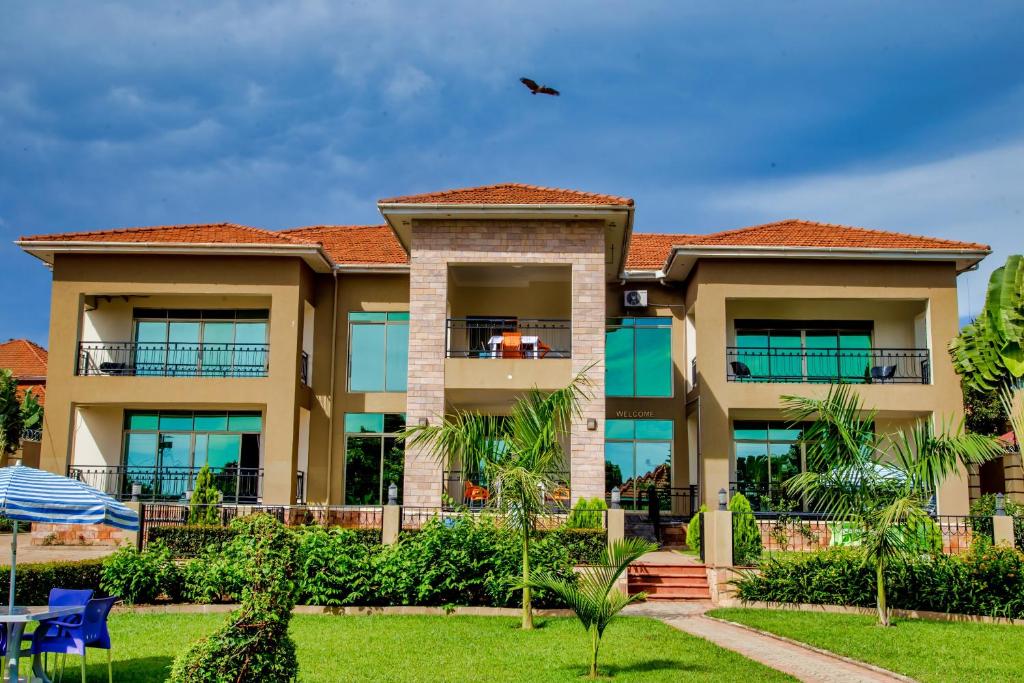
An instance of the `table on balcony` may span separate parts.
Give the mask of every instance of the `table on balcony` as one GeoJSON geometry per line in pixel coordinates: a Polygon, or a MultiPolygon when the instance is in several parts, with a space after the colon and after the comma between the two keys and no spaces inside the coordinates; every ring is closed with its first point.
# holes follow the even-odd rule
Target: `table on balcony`
{"type": "MultiPolygon", "coordinates": [[[[520,337],[521,347],[521,353],[523,358],[541,358],[551,349],[542,343],[538,335],[523,335],[520,337]]],[[[504,335],[495,335],[490,337],[487,343],[488,357],[493,358],[499,358],[503,357],[503,347],[504,335]]]]}

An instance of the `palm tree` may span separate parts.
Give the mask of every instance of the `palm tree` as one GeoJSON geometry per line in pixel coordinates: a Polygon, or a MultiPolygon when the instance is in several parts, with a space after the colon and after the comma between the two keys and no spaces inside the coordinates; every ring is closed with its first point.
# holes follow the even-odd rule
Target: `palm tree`
{"type": "Polygon", "coordinates": [[[878,435],[873,428],[877,411],[865,408],[858,394],[848,385],[833,385],[824,399],[790,396],[782,397],[786,417],[793,423],[811,422],[801,438],[806,447],[808,470],[784,482],[791,495],[805,498],[826,514],[848,522],[861,531],[859,549],[866,563],[875,567],[879,624],[889,626],[884,573],[888,564],[919,554],[924,547],[921,532],[926,532],[933,526],[928,510],[929,500],[944,479],[957,472],[961,465],[980,464],[1002,453],[996,438],[963,432],[962,424],[954,426],[946,422],[938,432],[929,420],[920,420],[908,428],[890,434],[878,435]]]}
{"type": "Polygon", "coordinates": [[[657,549],[656,545],[642,538],[631,537],[610,543],[602,552],[598,564],[585,567],[579,570],[575,581],[565,580],[549,572],[537,572],[530,582],[534,587],[550,591],[561,598],[572,609],[591,638],[591,653],[589,677],[596,680],[598,673],[598,657],[601,638],[612,618],[626,606],[647,598],[644,593],[629,595],[616,588],[616,583],[630,564],[645,554],[657,549]]]}
{"type": "Polygon", "coordinates": [[[510,415],[505,420],[469,411],[456,411],[437,425],[411,426],[399,436],[413,446],[424,446],[435,459],[443,463],[451,459],[461,463],[464,469],[479,469],[491,490],[487,505],[501,515],[506,525],[518,531],[522,541],[522,629],[533,629],[529,555],[530,539],[535,530],[538,517],[547,511],[546,492],[555,490],[559,484],[551,476],[566,463],[562,442],[569,433],[571,422],[580,415],[580,405],[589,398],[588,368],[576,376],[566,387],[547,393],[533,389],[515,401],[510,415]]]}

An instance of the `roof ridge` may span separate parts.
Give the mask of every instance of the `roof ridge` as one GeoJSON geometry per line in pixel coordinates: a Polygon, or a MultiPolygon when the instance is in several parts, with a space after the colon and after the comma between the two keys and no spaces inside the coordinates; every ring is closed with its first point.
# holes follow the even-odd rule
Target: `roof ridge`
{"type": "MultiPolygon", "coordinates": [[[[171,224],[148,226],[138,226],[114,228],[83,231],[72,231],[60,233],[47,233],[35,235],[21,236],[20,239],[30,241],[48,237],[86,237],[96,235],[147,232],[175,229],[224,228],[230,228],[243,230],[265,235],[278,235],[276,231],[224,221],[223,222],[171,224]]],[[[286,235],[285,239],[289,239],[286,235]]]]}
{"type": "Polygon", "coordinates": [[[989,250],[990,246],[979,243],[948,239],[897,231],[810,220],[797,218],[789,218],[770,222],[717,232],[694,235],[699,238],[721,238],[791,224],[797,224],[812,227],[835,228],[869,234],[889,237],[893,236],[923,240],[937,244],[943,244],[962,248],[970,246],[975,248],[989,250]]]}
{"type": "Polygon", "coordinates": [[[333,229],[356,229],[385,228],[390,227],[385,223],[378,224],[321,224],[304,226],[300,226],[292,228],[288,228],[277,231],[279,233],[287,234],[310,230],[333,229]]]}
{"type": "Polygon", "coordinates": [[[397,203],[420,197],[432,196],[441,197],[462,193],[484,190],[492,190],[506,188],[512,188],[545,192],[559,192],[594,199],[602,199],[633,206],[634,202],[631,198],[608,194],[565,188],[544,186],[526,183],[510,182],[503,182],[484,185],[462,187],[445,190],[423,192],[407,195],[394,196],[378,200],[378,204],[397,203]]]}

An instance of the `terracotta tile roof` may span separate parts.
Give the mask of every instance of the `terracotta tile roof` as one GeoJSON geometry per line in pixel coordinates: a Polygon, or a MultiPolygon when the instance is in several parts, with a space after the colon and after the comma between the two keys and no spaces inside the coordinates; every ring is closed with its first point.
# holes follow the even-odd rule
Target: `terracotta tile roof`
{"type": "Polygon", "coordinates": [[[284,234],[300,242],[313,242],[321,244],[331,260],[338,264],[408,264],[408,256],[389,226],[385,225],[361,226],[356,225],[344,226],[325,226],[303,227],[280,231],[284,234]]]}
{"type": "Polygon", "coordinates": [[[625,269],[629,270],[659,270],[664,266],[670,250],[673,246],[681,244],[698,236],[682,234],[644,233],[632,233],[625,269]]]}
{"type": "Polygon", "coordinates": [[[628,198],[566,189],[552,188],[516,183],[499,184],[388,198],[379,200],[378,204],[506,204],[510,205],[549,204],[604,205],[617,206],[633,206],[633,200],[628,198]]]}
{"type": "Polygon", "coordinates": [[[663,266],[673,246],[774,247],[845,248],[890,250],[909,249],[989,250],[989,245],[968,242],[794,219],[790,219],[767,224],[701,235],[634,233],[626,266],[627,270],[651,270],[663,266]]]}
{"type": "Polygon", "coordinates": [[[46,349],[26,339],[11,339],[6,342],[0,344],[0,368],[11,370],[15,378],[46,377],[48,357],[46,349]]]}
{"type": "Polygon", "coordinates": [[[303,244],[288,236],[274,231],[228,223],[210,224],[184,225],[141,227],[81,232],[73,232],[27,236],[22,237],[21,241],[101,242],[119,242],[130,243],[153,242],[181,244],[303,244]]]}
{"type": "Polygon", "coordinates": [[[30,390],[39,404],[45,406],[46,394],[46,387],[45,383],[23,383],[19,382],[16,386],[16,396],[19,401],[23,399],[26,391],[30,390]]]}

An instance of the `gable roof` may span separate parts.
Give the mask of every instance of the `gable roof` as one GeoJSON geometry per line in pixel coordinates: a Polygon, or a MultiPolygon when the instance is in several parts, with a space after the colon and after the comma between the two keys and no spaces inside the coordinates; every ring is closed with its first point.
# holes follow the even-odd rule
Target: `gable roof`
{"type": "Polygon", "coordinates": [[[297,228],[281,231],[286,236],[304,242],[315,242],[321,244],[332,261],[337,264],[370,265],[403,265],[408,263],[408,256],[389,226],[385,225],[322,225],[297,228]]]}
{"type": "Polygon", "coordinates": [[[922,250],[987,252],[991,249],[985,244],[945,239],[796,219],[789,219],[771,223],[701,235],[636,233],[631,243],[626,270],[656,270],[665,265],[674,248],[693,249],[718,247],[755,249],[759,247],[834,250],[918,251],[922,250]]]}
{"type": "Polygon", "coordinates": [[[388,198],[379,200],[378,205],[397,204],[421,205],[425,204],[452,205],[554,205],[625,206],[632,207],[634,203],[632,199],[610,195],[558,188],[551,188],[518,183],[503,183],[499,184],[388,198]]]}
{"type": "Polygon", "coordinates": [[[196,224],[138,227],[104,230],[35,235],[20,237],[21,242],[71,242],[128,243],[219,244],[302,244],[284,234],[264,229],[230,223],[214,223],[212,224],[196,224]]]}

